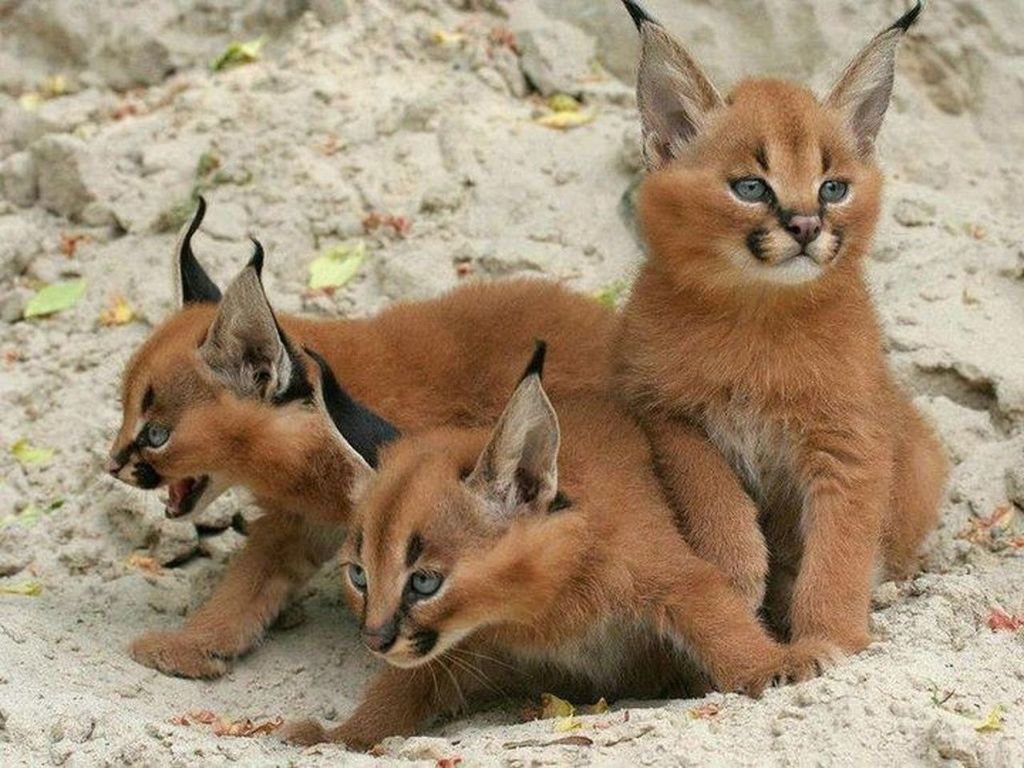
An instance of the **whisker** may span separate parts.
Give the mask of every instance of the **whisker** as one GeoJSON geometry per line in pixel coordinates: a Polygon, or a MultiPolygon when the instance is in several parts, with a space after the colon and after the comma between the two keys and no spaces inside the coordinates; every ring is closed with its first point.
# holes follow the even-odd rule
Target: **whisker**
{"type": "MultiPolygon", "coordinates": [[[[451,656],[450,659],[487,688],[499,696],[509,701],[512,701],[512,697],[481,669],[465,659],[460,659],[455,656],[451,656]]],[[[450,653],[459,650],[457,649],[450,649],[450,653]]]]}
{"type": "Polygon", "coordinates": [[[454,687],[462,703],[462,708],[467,710],[468,706],[467,701],[464,695],[456,677],[444,662],[444,656],[440,656],[438,659],[439,664],[449,676],[451,679],[454,687]]]}

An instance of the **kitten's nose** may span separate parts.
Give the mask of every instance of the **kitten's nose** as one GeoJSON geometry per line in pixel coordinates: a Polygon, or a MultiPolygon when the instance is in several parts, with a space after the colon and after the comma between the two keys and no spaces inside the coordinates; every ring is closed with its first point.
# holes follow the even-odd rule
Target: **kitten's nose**
{"type": "Polygon", "coordinates": [[[398,631],[397,624],[393,619],[378,627],[364,627],[362,631],[362,638],[365,645],[371,650],[380,653],[386,653],[394,644],[397,639],[398,631]]]}
{"type": "Polygon", "coordinates": [[[802,245],[806,245],[815,240],[821,232],[821,220],[819,216],[807,216],[797,215],[790,218],[786,225],[787,231],[802,245]]]}

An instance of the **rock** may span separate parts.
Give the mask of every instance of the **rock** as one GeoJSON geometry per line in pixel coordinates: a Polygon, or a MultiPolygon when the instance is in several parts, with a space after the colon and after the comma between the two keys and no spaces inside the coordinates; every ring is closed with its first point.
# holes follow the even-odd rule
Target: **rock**
{"type": "Polygon", "coordinates": [[[150,553],[160,564],[166,566],[181,562],[196,553],[199,547],[199,538],[195,527],[190,521],[165,519],[158,522],[156,539],[151,546],[150,553]]]}
{"type": "Polygon", "coordinates": [[[939,396],[922,396],[914,399],[914,405],[930,418],[931,422],[936,425],[941,440],[955,463],[960,463],[982,444],[998,439],[998,434],[988,412],[965,407],[944,396],[939,396]]]}
{"type": "Polygon", "coordinates": [[[592,61],[596,58],[596,44],[594,38],[575,26],[561,20],[548,18],[527,5],[513,10],[509,26],[516,35],[520,56],[520,65],[525,78],[544,96],[556,93],[578,94],[585,79],[593,75],[592,61]]]}
{"type": "Polygon", "coordinates": [[[928,746],[936,763],[961,765],[967,768],[974,768],[979,765],[978,752],[978,735],[967,719],[963,718],[954,719],[955,715],[948,715],[936,721],[927,733],[928,746]]]}
{"type": "Polygon", "coordinates": [[[74,540],[63,548],[58,558],[59,562],[72,574],[82,574],[94,570],[99,563],[104,559],[106,554],[102,543],[96,541],[80,540],[74,540]]]}
{"type": "Polygon", "coordinates": [[[0,577],[10,576],[18,573],[34,560],[28,545],[28,532],[20,526],[8,526],[0,530],[0,577]]]}
{"type": "Polygon", "coordinates": [[[23,317],[25,308],[29,300],[35,294],[32,290],[21,286],[17,286],[9,291],[0,295],[0,321],[11,323],[16,322],[23,317]]]}
{"type": "Polygon", "coordinates": [[[106,39],[92,56],[92,68],[103,77],[109,86],[118,90],[125,90],[133,87],[155,85],[161,82],[174,71],[169,50],[161,41],[151,34],[136,28],[123,29],[116,37],[106,39]]]}
{"type": "Polygon", "coordinates": [[[66,740],[80,744],[91,739],[95,728],[95,719],[88,714],[74,716],[64,715],[58,718],[51,727],[50,734],[51,741],[55,743],[66,740]]]}
{"type": "Polygon", "coordinates": [[[199,541],[199,551],[218,563],[226,563],[236,552],[242,548],[247,540],[246,536],[230,528],[219,533],[201,537],[199,541]]]}
{"type": "Polygon", "coordinates": [[[0,191],[3,197],[16,205],[24,207],[32,205],[38,196],[38,186],[35,162],[28,151],[14,154],[6,158],[0,165],[0,191]]]}
{"type": "Polygon", "coordinates": [[[1019,507],[1024,508],[1024,459],[1022,461],[1007,468],[1005,474],[1005,479],[1008,498],[1019,507]]]}
{"type": "Polygon", "coordinates": [[[37,229],[26,220],[13,217],[0,218],[0,279],[9,278],[19,275],[27,266],[35,255],[41,251],[42,245],[37,229]]]}
{"type": "Polygon", "coordinates": [[[141,548],[156,540],[161,523],[165,520],[163,509],[156,503],[147,504],[118,485],[113,487],[104,501],[108,519],[115,530],[123,539],[134,548],[141,548]]]}
{"type": "Polygon", "coordinates": [[[893,212],[894,219],[900,224],[906,227],[914,227],[933,224],[936,211],[934,206],[923,201],[903,198],[896,203],[893,212]]]}
{"type": "Polygon", "coordinates": [[[54,126],[47,121],[44,117],[36,112],[27,110],[20,105],[17,101],[0,92],[0,157],[22,150],[41,137],[53,130],[54,126]]]}
{"type": "Polygon", "coordinates": [[[629,173],[636,173],[640,171],[644,168],[644,163],[640,138],[640,131],[635,127],[631,126],[623,132],[619,153],[619,161],[622,167],[629,173]]]}
{"type": "Polygon", "coordinates": [[[309,5],[309,9],[323,25],[332,25],[344,20],[350,13],[349,0],[310,0],[309,5]]]}
{"type": "Polygon", "coordinates": [[[80,139],[64,135],[49,135],[32,144],[32,155],[38,171],[40,201],[46,209],[71,219],[78,219],[88,205],[95,200],[95,196],[88,186],[86,178],[86,146],[80,139]]]}

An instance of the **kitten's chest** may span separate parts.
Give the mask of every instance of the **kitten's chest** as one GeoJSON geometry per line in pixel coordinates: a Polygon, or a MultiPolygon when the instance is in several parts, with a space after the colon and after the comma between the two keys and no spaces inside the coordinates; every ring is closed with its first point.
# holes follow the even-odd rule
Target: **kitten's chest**
{"type": "Polygon", "coordinates": [[[752,400],[742,395],[734,395],[729,399],[702,409],[700,418],[710,440],[721,452],[740,478],[748,492],[761,507],[767,503],[784,501],[798,491],[796,465],[795,436],[781,420],[763,412],[752,400]]]}
{"type": "Polygon", "coordinates": [[[589,685],[606,696],[613,695],[621,686],[624,677],[641,662],[649,647],[653,633],[646,623],[633,619],[618,619],[610,617],[596,624],[583,634],[558,642],[545,642],[534,647],[517,649],[513,654],[517,663],[533,669],[535,674],[556,671],[560,677],[564,676],[589,685]]]}

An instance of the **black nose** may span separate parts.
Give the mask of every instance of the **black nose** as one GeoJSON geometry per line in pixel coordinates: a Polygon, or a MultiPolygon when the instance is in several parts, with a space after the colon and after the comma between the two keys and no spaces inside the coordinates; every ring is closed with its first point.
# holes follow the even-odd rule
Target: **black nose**
{"type": "Polygon", "coordinates": [[[790,218],[786,225],[787,231],[802,245],[807,245],[818,237],[821,231],[821,220],[819,216],[807,216],[797,215],[790,218]]]}
{"type": "Polygon", "coordinates": [[[370,649],[379,653],[385,653],[395,644],[398,634],[397,622],[393,619],[378,627],[373,628],[369,627],[364,627],[362,631],[362,638],[365,645],[370,649]]]}

